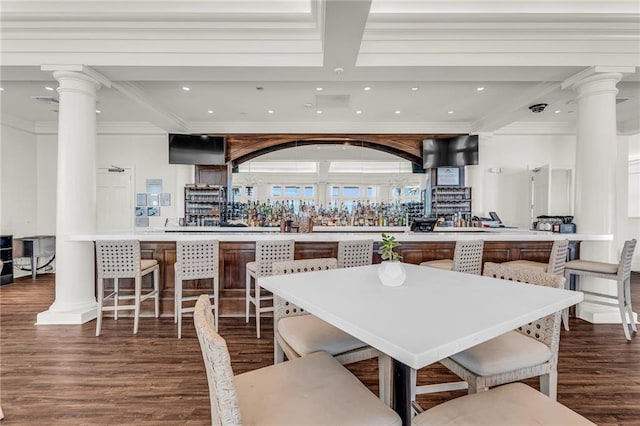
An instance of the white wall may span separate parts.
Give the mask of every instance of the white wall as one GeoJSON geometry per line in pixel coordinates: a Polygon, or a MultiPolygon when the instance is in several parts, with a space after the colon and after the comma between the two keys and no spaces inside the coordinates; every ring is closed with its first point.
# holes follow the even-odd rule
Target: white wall
{"type": "Polygon", "coordinates": [[[479,142],[479,165],[466,167],[466,184],[472,187],[472,209],[475,215],[488,217],[488,211],[496,211],[505,224],[529,228],[531,225],[529,208],[530,202],[529,182],[528,177],[530,170],[547,164],[556,169],[574,169],[575,159],[575,135],[541,135],[507,134],[496,133],[492,135],[481,135],[479,142]],[[501,173],[490,173],[491,168],[501,169],[501,173]]]}
{"type": "MultiPolygon", "coordinates": [[[[630,136],[618,136],[617,140],[618,144],[618,149],[616,175],[616,186],[618,189],[618,193],[616,209],[617,224],[616,229],[616,240],[618,248],[620,254],[624,241],[634,238],[640,240],[640,218],[635,217],[633,218],[628,217],[628,162],[630,156],[640,156],[640,134],[630,136]]],[[[633,264],[632,269],[636,271],[640,271],[640,248],[637,247],[633,259],[633,264]]]]}
{"type": "Polygon", "coordinates": [[[37,225],[38,213],[37,180],[39,171],[36,154],[36,136],[29,132],[2,125],[0,143],[0,161],[2,165],[0,179],[0,192],[2,200],[0,211],[0,233],[5,234],[12,234],[14,238],[33,235],[37,233],[37,225]]]}

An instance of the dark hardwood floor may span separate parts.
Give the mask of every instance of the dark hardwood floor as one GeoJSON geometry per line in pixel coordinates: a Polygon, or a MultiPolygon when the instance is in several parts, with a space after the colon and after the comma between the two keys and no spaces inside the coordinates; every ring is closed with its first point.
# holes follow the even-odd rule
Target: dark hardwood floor
{"type": "MultiPolygon", "coordinates": [[[[176,339],[176,328],[171,318],[142,318],[138,336],[132,336],[132,321],[129,317],[118,320],[104,319],[102,336],[95,337],[95,321],[77,326],[34,326],[36,314],[47,309],[54,297],[53,275],[42,275],[33,283],[30,278],[19,279],[13,284],[0,287],[0,332],[1,342],[0,401],[6,417],[2,425],[86,424],[206,424],[210,422],[208,391],[205,371],[191,319],[184,320],[183,339],[176,339]]],[[[640,335],[627,344],[620,325],[594,325],[571,318],[572,331],[562,333],[560,350],[558,400],[598,424],[640,424],[640,335]]],[[[220,332],[227,339],[235,374],[272,364],[272,323],[265,319],[262,339],[255,339],[255,323],[245,324],[243,318],[220,318],[220,332]]],[[[377,393],[377,373],[375,360],[359,362],[349,367],[364,383],[377,393]]],[[[420,371],[419,384],[456,380],[442,366],[436,365],[420,371]]],[[[467,391],[460,391],[420,397],[419,402],[427,408],[467,391]]],[[[634,274],[632,288],[636,310],[640,309],[640,274],[634,274]]],[[[537,380],[527,381],[537,389],[537,380]]]]}

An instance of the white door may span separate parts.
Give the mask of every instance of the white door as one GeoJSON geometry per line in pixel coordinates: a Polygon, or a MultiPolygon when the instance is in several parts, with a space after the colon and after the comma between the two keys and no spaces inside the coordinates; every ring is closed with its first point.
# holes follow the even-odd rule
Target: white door
{"type": "Polygon", "coordinates": [[[134,197],[133,190],[133,177],[132,169],[127,168],[122,171],[111,171],[107,168],[99,168],[97,171],[97,199],[96,203],[97,207],[97,229],[99,232],[118,231],[132,231],[134,227],[135,215],[134,217],[133,201],[134,197]]]}
{"type": "Polygon", "coordinates": [[[549,165],[547,165],[531,170],[532,212],[532,223],[539,215],[549,215],[550,205],[551,173],[549,165]]]}
{"type": "Polygon", "coordinates": [[[550,183],[551,187],[550,192],[550,200],[549,211],[550,215],[562,215],[560,216],[572,215],[571,194],[571,169],[551,169],[551,179],[550,183]]]}

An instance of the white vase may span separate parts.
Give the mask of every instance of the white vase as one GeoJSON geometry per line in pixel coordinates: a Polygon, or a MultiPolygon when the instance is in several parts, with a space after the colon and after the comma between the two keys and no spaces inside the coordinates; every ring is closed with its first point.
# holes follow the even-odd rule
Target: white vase
{"type": "Polygon", "coordinates": [[[402,262],[398,261],[383,261],[378,268],[378,275],[383,285],[393,287],[402,285],[406,279],[406,273],[402,262]]]}

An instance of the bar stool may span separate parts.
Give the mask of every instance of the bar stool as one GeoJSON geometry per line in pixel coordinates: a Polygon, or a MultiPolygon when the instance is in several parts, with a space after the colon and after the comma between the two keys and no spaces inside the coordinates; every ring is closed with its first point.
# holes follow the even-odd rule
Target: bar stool
{"type": "MultiPolygon", "coordinates": [[[[580,260],[571,261],[566,263],[565,268],[565,276],[568,282],[572,274],[577,276],[589,276],[614,280],[617,281],[617,295],[612,295],[589,291],[580,290],[579,287],[579,279],[576,279],[576,290],[582,291],[584,294],[597,296],[603,298],[617,300],[617,303],[595,300],[587,300],[587,302],[609,306],[614,306],[619,308],[623,329],[627,340],[631,340],[630,332],[637,333],[637,328],[633,316],[630,286],[630,276],[633,253],[637,243],[636,239],[625,241],[620,260],[618,264],[580,260]]],[[[563,312],[563,316],[568,316],[567,312],[563,312]]]]}
{"type": "Polygon", "coordinates": [[[213,300],[212,309],[214,313],[215,326],[216,332],[218,328],[219,306],[219,242],[216,240],[206,240],[202,241],[176,241],[176,251],[177,261],[174,265],[175,279],[174,308],[175,306],[174,320],[178,325],[178,338],[181,339],[182,323],[182,314],[188,312],[194,312],[194,307],[183,307],[183,302],[188,301],[196,301],[200,294],[186,297],[183,294],[183,281],[188,280],[213,279],[212,288],[213,293],[208,294],[209,299],[213,300]]]}
{"type": "Polygon", "coordinates": [[[466,273],[480,275],[482,271],[482,264],[484,240],[474,240],[472,241],[457,241],[455,246],[454,259],[444,259],[422,262],[419,266],[426,266],[466,273]]]}
{"type": "Polygon", "coordinates": [[[372,264],[373,248],[374,241],[372,240],[363,240],[341,241],[338,244],[338,255],[337,260],[338,264],[338,268],[345,268],[370,265],[372,264]]]}
{"type": "Polygon", "coordinates": [[[159,318],[159,266],[157,261],[153,259],[141,259],[140,250],[140,242],[136,240],[115,240],[111,241],[96,241],[97,285],[97,313],[96,336],[100,336],[102,321],[102,315],[104,311],[114,311],[114,320],[118,320],[118,312],[122,310],[134,310],[134,326],[133,333],[137,335],[140,312],[140,306],[141,302],[153,297],[155,301],[155,317],[159,318]],[[122,278],[134,278],[134,295],[120,295],[118,280],[122,278]],[[153,272],[154,289],[142,295],[142,277],[153,272]],[[104,292],[104,279],[114,279],[114,290],[105,297],[104,292]],[[114,306],[104,306],[104,301],[113,297],[114,306]],[[134,304],[119,305],[120,300],[133,300],[134,304]]]}
{"type": "MultiPolygon", "coordinates": [[[[548,262],[546,263],[524,260],[519,260],[504,262],[501,265],[512,267],[522,268],[536,270],[543,272],[551,273],[557,275],[564,276],[569,241],[567,239],[554,241],[548,262]]],[[[568,316],[568,308],[563,311],[562,320],[565,330],[569,331],[568,316]]]]}
{"type": "Polygon", "coordinates": [[[564,276],[564,272],[567,256],[568,245],[569,243],[568,239],[558,240],[554,241],[548,262],[546,263],[524,260],[519,260],[504,262],[500,264],[504,266],[517,267],[538,270],[542,272],[552,273],[552,274],[564,276]]]}
{"type": "Polygon", "coordinates": [[[275,241],[256,241],[255,261],[246,263],[246,295],[245,299],[246,307],[246,322],[249,323],[250,304],[253,303],[256,309],[256,318],[257,338],[261,338],[260,327],[260,313],[273,312],[273,305],[266,307],[262,307],[262,301],[274,300],[272,295],[265,296],[261,296],[261,289],[257,282],[257,278],[263,276],[268,276],[272,274],[272,262],[277,261],[294,260],[294,240],[279,240],[275,241]],[[254,294],[251,294],[251,281],[252,277],[255,283],[254,294]]]}

